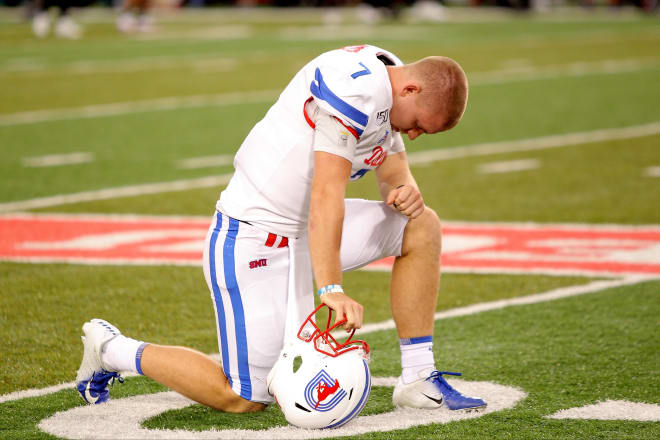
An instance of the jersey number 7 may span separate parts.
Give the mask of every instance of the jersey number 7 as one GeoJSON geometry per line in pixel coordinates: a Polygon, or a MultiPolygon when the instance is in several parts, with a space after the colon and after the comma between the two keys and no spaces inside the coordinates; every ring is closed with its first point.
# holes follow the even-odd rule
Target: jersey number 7
{"type": "Polygon", "coordinates": [[[351,75],[352,78],[355,79],[361,76],[371,74],[371,72],[362,62],[358,63],[365,69],[356,72],[352,74],[351,75]]]}

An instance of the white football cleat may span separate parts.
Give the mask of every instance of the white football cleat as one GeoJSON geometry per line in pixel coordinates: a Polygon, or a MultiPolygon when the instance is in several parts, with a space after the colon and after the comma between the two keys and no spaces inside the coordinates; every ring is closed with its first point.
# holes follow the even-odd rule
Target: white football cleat
{"type": "Polygon", "coordinates": [[[96,403],[103,403],[109,399],[108,382],[116,379],[123,383],[123,378],[115,371],[109,371],[100,358],[104,346],[111,340],[121,334],[117,328],[105,321],[100,319],[92,319],[91,321],[84,324],[82,328],[85,335],[81,337],[84,345],[84,349],[83,358],[76,377],[77,389],[85,401],[91,404],[96,403]]]}
{"type": "Polygon", "coordinates": [[[429,369],[420,371],[419,375],[420,379],[414,382],[408,384],[404,384],[400,376],[394,390],[392,399],[395,406],[408,407],[426,409],[435,409],[443,407],[453,411],[464,411],[469,412],[482,410],[487,406],[486,402],[481,399],[468,397],[464,396],[448,384],[442,375],[453,375],[460,376],[461,373],[442,372],[429,369]]]}

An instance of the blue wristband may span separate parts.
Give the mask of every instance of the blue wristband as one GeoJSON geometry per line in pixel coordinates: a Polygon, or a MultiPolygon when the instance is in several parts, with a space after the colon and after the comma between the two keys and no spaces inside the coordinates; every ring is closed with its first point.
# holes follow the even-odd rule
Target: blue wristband
{"type": "Polygon", "coordinates": [[[331,284],[323,287],[318,290],[318,295],[321,296],[324,294],[329,293],[342,293],[344,292],[342,286],[337,284],[331,284]]]}

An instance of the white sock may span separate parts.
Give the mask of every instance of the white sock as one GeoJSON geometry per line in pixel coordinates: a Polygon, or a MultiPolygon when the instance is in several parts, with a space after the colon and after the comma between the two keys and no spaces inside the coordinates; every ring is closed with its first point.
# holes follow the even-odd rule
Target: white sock
{"type": "Polygon", "coordinates": [[[106,343],[102,350],[101,357],[101,362],[111,370],[116,371],[129,371],[135,373],[143,374],[141,370],[141,358],[143,349],[147,344],[142,341],[138,341],[134,339],[126,337],[123,335],[119,335],[106,343]]]}
{"type": "Polygon", "coordinates": [[[434,369],[434,360],[432,336],[424,336],[426,337],[408,338],[400,339],[402,373],[401,375],[404,385],[420,379],[418,373],[423,370],[428,369],[434,369]]]}

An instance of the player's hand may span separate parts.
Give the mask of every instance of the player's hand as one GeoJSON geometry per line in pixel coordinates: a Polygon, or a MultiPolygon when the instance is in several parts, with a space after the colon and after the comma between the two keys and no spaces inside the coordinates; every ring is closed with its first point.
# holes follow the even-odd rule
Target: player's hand
{"type": "Polygon", "coordinates": [[[424,202],[419,190],[413,186],[409,185],[400,185],[390,191],[386,199],[386,203],[411,219],[416,218],[424,212],[424,202]]]}
{"type": "Polygon", "coordinates": [[[361,327],[363,320],[363,306],[343,293],[326,293],[320,296],[321,301],[335,311],[336,315],[335,319],[335,323],[346,317],[347,321],[344,326],[347,332],[361,327]]]}

